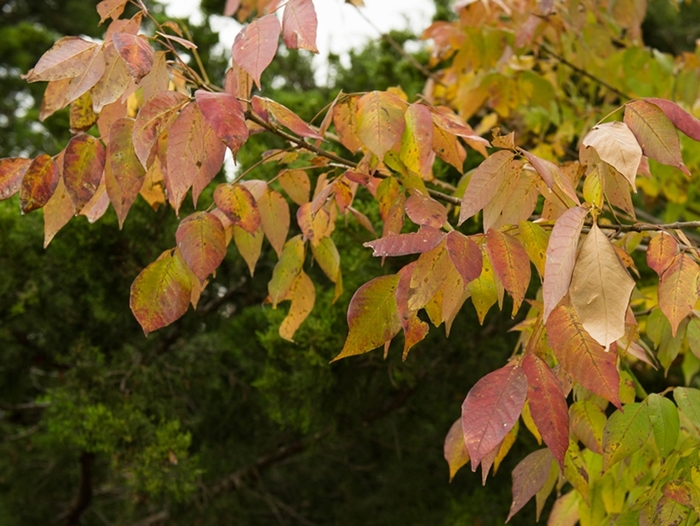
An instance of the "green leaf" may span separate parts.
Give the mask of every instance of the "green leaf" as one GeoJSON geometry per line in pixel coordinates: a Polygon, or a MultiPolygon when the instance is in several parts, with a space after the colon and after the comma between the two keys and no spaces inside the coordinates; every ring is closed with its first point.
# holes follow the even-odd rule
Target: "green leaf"
{"type": "Polygon", "coordinates": [[[301,235],[297,235],[286,242],[281,252],[279,260],[274,268],[271,280],[268,284],[268,291],[273,308],[276,308],[277,304],[285,299],[289,291],[302,269],[305,255],[304,244],[301,235]]]}
{"type": "Polygon", "coordinates": [[[618,410],[609,418],[604,430],[603,439],[603,470],[607,471],[611,466],[630,455],[644,446],[651,431],[651,425],[648,405],[644,403],[634,403],[623,406],[624,412],[618,410]]]}
{"type": "Polygon", "coordinates": [[[654,393],[648,396],[646,400],[649,410],[649,417],[658,450],[662,457],[666,458],[674,448],[678,440],[680,428],[680,422],[677,408],[669,399],[654,393]]]}
{"type": "Polygon", "coordinates": [[[673,392],[674,399],[680,410],[699,431],[700,429],[700,390],[694,388],[676,387],[673,392]]]}

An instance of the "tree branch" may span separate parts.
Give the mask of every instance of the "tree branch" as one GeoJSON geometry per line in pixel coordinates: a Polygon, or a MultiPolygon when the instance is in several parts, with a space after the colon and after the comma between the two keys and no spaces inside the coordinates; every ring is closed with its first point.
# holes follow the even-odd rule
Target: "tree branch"
{"type": "Polygon", "coordinates": [[[78,525],[82,515],[87,509],[91,503],[93,494],[92,485],[92,468],[95,456],[94,453],[83,452],[80,457],[80,478],[78,492],[71,507],[54,521],[54,523],[64,522],[67,525],[71,526],[78,525]]]}

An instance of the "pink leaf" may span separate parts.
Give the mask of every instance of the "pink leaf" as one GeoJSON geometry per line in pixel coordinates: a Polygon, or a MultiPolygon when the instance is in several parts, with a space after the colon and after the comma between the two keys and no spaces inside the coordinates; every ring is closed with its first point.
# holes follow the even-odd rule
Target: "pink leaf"
{"type": "Polygon", "coordinates": [[[517,465],[513,471],[513,499],[510,511],[506,521],[507,522],[544,486],[548,479],[553,459],[552,455],[549,449],[546,448],[535,451],[527,456],[517,465]]]}
{"type": "Polygon", "coordinates": [[[222,262],[226,254],[226,242],[224,229],[219,219],[212,214],[205,212],[197,212],[187,217],[181,221],[176,233],[177,244],[184,260],[200,281],[203,282],[222,262]]]}
{"type": "Polygon", "coordinates": [[[235,158],[237,152],[247,139],[249,134],[242,106],[235,97],[227,93],[213,93],[201,90],[196,90],[195,95],[196,101],[203,116],[219,138],[230,148],[235,158]]]}
{"type": "Polygon", "coordinates": [[[370,242],[364,243],[364,246],[372,248],[374,257],[398,256],[428,252],[436,247],[445,238],[445,233],[430,226],[422,227],[418,232],[403,234],[393,234],[370,242]]]}
{"type": "Polygon", "coordinates": [[[290,49],[306,49],[315,53],[319,53],[316,44],[316,37],[318,21],[312,0],[289,0],[286,5],[283,17],[283,35],[286,46],[290,49]]]}
{"type": "Polygon", "coordinates": [[[134,80],[138,82],[149,73],[153,65],[154,53],[146,38],[128,33],[115,33],[113,36],[113,41],[117,50],[126,63],[130,73],[134,80]]]}
{"type": "Polygon", "coordinates": [[[274,14],[268,14],[254,21],[242,30],[235,38],[232,51],[234,61],[252,77],[259,89],[260,87],[260,76],[271,62],[275,55],[278,47],[278,41],[281,29],[278,19],[274,14]]]}
{"type": "Polygon", "coordinates": [[[447,236],[446,248],[453,264],[466,284],[478,278],[481,274],[483,262],[483,257],[480,247],[469,238],[456,231],[451,231],[447,236]]]}

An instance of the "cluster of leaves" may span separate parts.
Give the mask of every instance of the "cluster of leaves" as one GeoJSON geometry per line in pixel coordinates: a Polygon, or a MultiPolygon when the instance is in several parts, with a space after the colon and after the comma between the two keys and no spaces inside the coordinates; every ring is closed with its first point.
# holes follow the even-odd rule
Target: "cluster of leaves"
{"type": "Polygon", "coordinates": [[[277,52],[280,34],[288,48],[316,51],[316,17],[312,0],[228,2],[227,12],[252,21],[241,30],[232,48],[233,64],[221,89],[186,64],[182,52],[197,58],[196,48],[174,23],[158,24],[143,5],[132,19],[120,19],[127,0],[105,0],[97,6],[103,22],[112,19],[102,44],[70,36],[58,41],[27,75],[27,81],[49,81],[42,108],[43,118],[70,104],[73,137],[59,155],[0,160],[0,197],[18,194],[23,213],[44,208],[45,245],[76,213],[98,221],[111,202],[121,226],[139,193],[154,207],[167,203],[178,213],[190,188],[194,204],[221,168],[227,147],[235,155],[253,133],[269,132],[285,140],[290,147],[267,153],[261,162],[280,165],[275,181],[246,178],[247,172],[213,190],[214,205],[180,220],[175,244],[142,271],[131,286],[131,309],[146,334],[175,322],[193,305],[223,260],[232,240],[253,274],[265,238],[279,256],[267,288],[272,307],[291,301],[278,333],[289,341],[313,309],[317,291],[304,266],[311,258],[334,285],[334,298],[342,293],[341,257],[332,237],[338,217],[351,218],[374,234],[373,222],[354,205],[360,191],[374,198],[382,224],[381,237],[365,244],[380,258],[418,255],[396,273],[372,279],[355,292],[348,308],[349,334],[336,360],[385,347],[403,331],[403,357],[429,333],[429,322],[448,331],[469,298],[482,322],[491,308],[510,296],[514,318],[526,303],[518,347],[508,364],[482,378],[469,392],[444,448],[452,475],[468,461],[486,477],[511,448],[522,422],[546,447],[527,456],[513,471],[513,503],[509,519],[536,495],[539,514],[549,493],[559,488],[549,524],[598,524],[611,519],[649,524],[699,520],[700,494],[697,486],[700,392],[680,386],[673,390],[675,404],[661,394],[647,395],[631,369],[643,363],[668,370],[681,352],[688,377],[700,370],[700,320],[697,316],[699,257],[693,237],[681,231],[698,223],[639,223],[633,197],[639,187],[651,196],[681,201],[672,189],[691,174],[682,154],[680,130],[687,145],[700,140],[700,121],[667,97],[680,92],[679,102],[694,105],[700,83],[696,55],[682,56],[675,65],[667,56],[645,52],[639,45],[643,4],[623,1],[607,12],[597,4],[523,2],[519,7],[458,2],[459,21],[435,23],[424,35],[434,41],[432,61],[439,69],[429,80],[425,97],[412,103],[401,88],[337,96],[315,127],[276,101],[251,93],[277,52]],[[456,187],[435,177],[441,162],[461,176],[456,187]],[[485,158],[475,169],[463,175],[467,145],[485,158]],[[488,141],[479,135],[498,122],[513,131],[488,141]],[[533,266],[542,285],[532,298],[527,297],[533,266]],[[278,185],[296,206],[296,235],[289,237],[292,211],[278,185]],[[657,281],[648,277],[634,251],[646,251],[645,266],[659,276],[657,281]],[[483,231],[466,235],[454,227],[479,222],[483,231]],[[155,24],[152,37],[138,34],[144,18],[155,24]],[[345,156],[322,146],[323,141],[338,142],[346,151],[345,156]],[[481,118],[474,130],[466,120],[481,118]],[[610,120],[620,109],[623,120],[610,120]]]}

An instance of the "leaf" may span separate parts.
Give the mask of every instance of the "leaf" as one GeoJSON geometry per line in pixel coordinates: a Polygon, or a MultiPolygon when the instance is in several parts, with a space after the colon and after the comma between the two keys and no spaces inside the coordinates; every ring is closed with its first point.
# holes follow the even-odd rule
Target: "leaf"
{"type": "Polygon", "coordinates": [[[464,437],[462,427],[462,419],[458,418],[452,425],[445,439],[443,450],[444,457],[448,464],[449,468],[450,483],[459,469],[469,462],[469,454],[464,441],[464,437]]]}
{"type": "Polygon", "coordinates": [[[308,174],[303,170],[283,170],[280,174],[278,179],[283,189],[287,194],[298,206],[310,201],[309,198],[311,186],[308,174]]]}
{"type": "Polygon", "coordinates": [[[347,316],[349,328],[349,333],[342,350],[332,361],[336,361],[347,356],[362,354],[383,345],[397,335],[402,327],[398,314],[395,294],[399,279],[399,275],[389,275],[375,278],[361,286],[355,293],[350,302],[347,316]]]}
{"type": "Polygon", "coordinates": [[[508,365],[486,375],[477,382],[469,392],[462,406],[462,425],[464,433],[464,438],[471,460],[472,471],[475,471],[482,459],[496,447],[497,447],[517,421],[524,405],[527,393],[527,378],[520,367],[508,365]]]}
{"type": "Polygon", "coordinates": [[[645,402],[648,406],[648,413],[652,430],[659,453],[664,458],[668,457],[675,447],[679,437],[680,425],[680,421],[677,408],[670,400],[653,392],[647,398],[645,402]]]}
{"type": "Polygon", "coordinates": [[[578,501],[576,491],[571,491],[561,496],[554,502],[548,519],[547,526],[574,526],[579,522],[578,501]]]}
{"type": "Polygon", "coordinates": [[[39,154],[31,163],[24,174],[19,191],[20,205],[22,213],[28,213],[43,207],[49,200],[53,194],[58,183],[59,175],[59,167],[52,157],[46,154],[39,154]]]}
{"type": "Polygon", "coordinates": [[[411,276],[408,304],[409,310],[416,311],[425,306],[432,297],[436,294],[447,278],[451,269],[454,268],[447,253],[444,241],[430,251],[422,253],[416,262],[416,265],[411,276]]]}
{"type": "Polygon", "coordinates": [[[273,270],[272,278],[268,284],[268,291],[273,308],[276,308],[277,304],[285,299],[289,290],[302,270],[305,254],[304,243],[300,235],[291,238],[285,243],[280,255],[279,259],[273,270]]]}
{"type": "Polygon", "coordinates": [[[585,208],[577,207],[565,211],[557,220],[553,228],[548,242],[544,269],[544,278],[542,291],[544,304],[543,321],[547,321],[549,316],[569,290],[571,279],[576,261],[576,252],[581,231],[588,212],[585,208]]]}
{"type": "Polygon", "coordinates": [[[145,170],[136,156],[132,139],[134,126],[134,119],[122,118],[114,122],[111,126],[107,151],[105,169],[105,178],[107,193],[117,214],[120,229],[122,227],[127,214],[137,197],[145,179],[145,170]]]}
{"type": "Polygon", "coordinates": [[[486,315],[490,309],[499,299],[498,286],[491,261],[486,252],[482,250],[482,268],[481,273],[478,278],[468,283],[467,288],[471,295],[473,304],[477,312],[480,324],[483,324],[486,315]]]}
{"type": "Polygon", "coordinates": [[[546,363],[533,354],[527,354],[522,362],[522,367],[528,382],[528,399],[531,415],[544,441],[564,471],[564,461],[569,442],[569,421],[568,406],[560,382],[546,363]]]}
{"type": "Polygon", "coordinates": [[[226,254],[226,242],[224,228],[219,219],[211,213],[203,212],[195,212],[181,221],[176,232],[177,245],[184,260],[198,279],[202,282],[219,267],[226,254]]]}
{"type": "Polygon", "coordinates": [[[32,159],[18,158],[4,158],[0,160],[0,200],[4,200],[10,198],[19,191],[21,186],[24,175],[32,163],[32,159]]]}
{"type": "Polygon", "coordinates": [[[143,77],[139,84],[142,90],[143,100],[147,100],[163,92],[168,91],[170,83],[170,73],[165,50],[154,52],[153,65],[148,74],[143,77]]]}
{"type": "Polygon", "coordinates": [[[282,27],[283,36],[285,44],[289,49],[306,49],[317,54],[316,37],[318,21],[312,0],[289,0],[286,5],[283,16],[282,27]]]}
{"type": "Polygon", "coordinates": [[[427,106],[419,103],[410,104],[405,114],[405,126],[401,139],[400,158],[408,169],[426,179],[430,177],[435,156],[432,150],[433,140],[433,126],[431,113],[427,106]]]}
{"type": "Polygon", "coordinates": [[[333,121],[337,134],[342,145],[346,147],[350,152],[355,153],[362,147],[362,143],[357,135],[357,105],[358,97],[346,96],[339,100],[333,109],[333,121]]]}
{"type": "Polygon", "coordinates": [[[311,245],[312,251],[314,258],[322,270],[331,281],[335,283],[340,279],[340,255],[333,240],[329,237],[324,237],[316,244],[311,245]]]}
{"type": "Polygon", "coordinates": [[[255,20],[241,30],[235,38],[232,50],[233,60],[252,77],[260,90],[260,77],[262,73],[272,61],[277,51],[281,26],[275,14],[268,14],[255,20]]]}
{"type": "Polygon", "coordinates": [[[261,104],[265,111],[269,112],[275,119],[278,123],[287,128],[297,135],[303,137],[322,140],[324,138],[318,132],[313,129],[298,116],[286,107],[281,104],[269,99],[256,96],[253,99],[254,108],[256,102],[261,104]]]}
{"type": "Polygon", "coordinates": [[[230,148],[235,157],[241,146],[247,141],[249,134],[242,106],[234,96],[227,93],[213,93],[197,89],[195,96],[200,111],[209,125],[220,139],[230,148]]]}
{"type": "Polygon", "coordinates": [[[496,275],[513,299],[512,317],[517,313],[527,291],[531,275],[529,258],[524,248],[516,238],[491,228],[487,233],[486,248],[492,263],[496,275]]]}
{"type": "Polygon", "coordinates": [[[580,205],[580,202],[570,181],[558,166],[551,162],[538,157],[531,153],[521,149],[521,152],[535,169],[542,177],[548,187],[557,190],[570,199],[573,204],[580,205]]]}
{"type": "Polygon", "coordinates": [[[406,104],[400,99],[391,93],[379,91],[373,91],[366,94],[359,99],[357,105],[357,136],[364,146],[382,161],[384,156],[400,139],[405,128],[404,109],[406,104]]]}
{"type": "Polygon", "coordinates": [[[644,446],[651,431],[648,405],[643,403],[633,403],[625,405],[622,409],[613,413],[606,424],[603,436],[603,470],[607,471],[611,466],[629,456],[644,446]]]}
{"type": "Polygon", "coordinates": [[[510,226],[529,219],[535,210],[538,198],[537,177],[527,171],[520,171],[519,176],[517,172],[523,168],[522,163],[513,161],[512,168],[514,173],[512,177],[508,177],[503,181],[496,198],[483,208],[483,224],[486,231],[491,228],[500,229],[505,226],[510,226]]]}
{"type": "Polygon", "coordinates": [[[254,275],[255,266],[260,256],[264,235],[261,227],[252,234],[247,232],[239,226],[233,225],[233,238],[237,248],[242,257],[248,266],[251,277],[254,275]]]}
{"type": "Polygon", "coordinates": [[[672,336],[676,336],[679,325],[684,318],[691,313],[698,299],[697,281],[700,269],[692,257],[683,253],[677,255],[669,266],[660,277],[658,289],[658,304],[660,309],[668,319],[671,325],[672,336]]]}
{"type": "Polygon", "coordinates": [[[297,222],[302,232],[304,241],[309,240],[313,244],[317,244],[322,238],[328,234],[330,219],[330,215],[325,209],[321,208],[314,214],[311,213],[312,203],[306,203],[298,208],[297,213],[297,222]]]}
{"type": "Polygon", "coordinates": [[[471,178],[463,196],[458,224],[462,223],[482,209],[494,198],[504,178],[513,175],[512,168],[512,163],[514,156],[512,151],[502,150],[494,153],[481,163],[472,174],[471,178]]]}
{"type": "Polygon", "coordinates": [[[588,400],[580,400],[573,403],[569,409],[571,431],[585,446],[593,452],[598,454],[602,454],[602,443],[604,427],[607,421],[607,417],[601,407],[588,400]]]}
{"type": "Polygon", "coordinates": [[[406,200],[405,207],[406,213],[413,222],[419,225],[426,225],[438,229],[442,228],[447,221],[447,210],[444,205],[431,198],[419,193],[415,193],[406,200]]]}
{"type": "Polygon", "coordinates": [[[554,459],[549,449],[545,448],[532,452],[519,463],[513,470],[513,499],[509,514],[506,520],[508,522],[545,484],[549,476],[552,463],[554,459]]]}
{"type": "Polygon", "coordinates": [[[286,340],[291,341],[295,332],[312,311],[315,301],[315,289],[313,283],[306,273],[301,271],[295,280],[287,293],[287,298],[291,300],[291,304],[288,314],[282,322],[279,328],[279,335],[286,340]]]}
{"type": "Polygon", "coordinates": [[[279,256],[288,234],[290,223],[290,216],[289,207],[286,201],[282,195],[275,191],[268,189],[257,201],[258,208],[260,213],[262,229],[273,248],[279,256]]]}
{"type": "Polygon", "coordinates": [[[39,120],[42,122],[57,111],[63,109],[68,103],[66,96],[67,88],[70,83],[70,78],[53,81],[49,81],[46,87],[39,112],[39,120]]]}
{"type": "Polygon", "coordinates": [[[102,178],[105,165],[106,151],[101,141],[89,135],[82,134],[73,137],[66,147],[64,156],[63,173],[63,179],[65,183],[65,190],[73,203],[75,210],[79,212],[90,200],[96,191],[102,178]]]}
{"type": "Polygon", "coordinates": [[[153,66],[154,60],[154,52],[146,38],[136,35],[122,32],[113,34],[112,37],[114,45],[119,54],[126,63],[129,72],[133,79],[138,82],[150,72],[153,66]]]}
{"type": "Polygon", "coordinates": [[[71,80],[66,90],[64,102],[71,102],[77,99],[93,87],[103,75],[105,71],[105,58],[103,52],[103,46],[98,46],[93,49],[93,53],[86,62],[85,69],[71,80]]]}
{"type": "Polygon", "coordinates": [[[642,156],[642,150],[634,135],[627,125],[622,122],[616,121],[597,125],[583,138],[583,146],[592,147],[603,161],[607,162],[623,175],[629,182],[631,186],[635,189],[635,178],[642,156]]]}
{"type": "Polygon", "coordinates": [[[94,52],[98,45],[93,42],[89,42],[78,37],[68,36],[60,39],[40,58],[36,65],[27,75],[27,82],[46,81],[54,81],[62,79],[74,78],[84,72],[94,52]]]}
{"type": "Polygon", "coordinates": [[[679,409],[690,422],[694,425],[696,429],[700,430],[700,391],[694,388],[676,387],[673,391],[674,399],[679,409]]]}
{"type": "Polygon", "coordinates": [[[161,134],[169,128],[178,115],[180,108],[189,101],[186,96],[177,92],[170,91],[160,93],[147,101],[138,113],[134,126],[133,137],[133,147],[138,158],[145,169],[149,164],[149,160],[153,148],[161,134]]]}
{"type": "Polygon", "coordinates": [[[75,208],[67,192],[62,178],[59,178],[56,188],[52,196],[44,207],[44,248],[46,248],[58,231],[69,222],[75,213],[75,208]]]}
{"type": "Polygon", "coordinates": [[[560,364],[571,375],[573,379],[592,392],[610,401],[620,408],[619,394],[619,375],[616,363],[616,353],[607,351],[586,332],[574,310],[570,307],[562,305],[553,311],[546,324],[549,341],[560,364]]]}
{"type": "Polygon", "coordinates": [[[453,166],[462,174],[463,168],[467,155],[466,151],[456,136],[444,130],[436,125],[433,126],[433,134],[432,149],[440,159],[453,166]]]}
{"type": "Polygon", "coordinates": [[[656,98],[646,98],[645,100],[659,107],[673,124],[678,129],[691,138],[700,142],[700,121],[680,107],[676,103],[669,100],[656,98]]]}
{"type": "Polygon", "coordinates": [[[625,318],[631,293],[634,288],[635,283],[621,264],[611,243],[595,223],[584,241],[574,269],[570,288],[571,302],[583,326],[594,340],[606,347],[624,335],[625,318]]]}
{"type": "Polygon", "coordinates": [[[674,237],[665,232],[661,232],[650,239],[646,254],[647,265],[656,272],[661,277],[668,267],[673,263],[678,252],[678,244],[674,237]]]}
{"type": "MultiPolygon", "coordinates": [[[[541,277],[545,275],[546,253],[548,247],[550,235],[539,225],[528,221],[519,221],[518,226],[525,250],[541,277]]],[[[573,252],[575,256],[575,247],[573,252]]]]}
{"type": "Polygon", "coordinates": [[[88,131],[97,122],[98,116],[93,110],[93,104],[90,93],[86,92],[77,99],[72,102],[70,106],[69,117],[70,130],[75,133],[81,131],[88,131]]]}
{"type": "Polygon", "coordinates": [[[106,183],[104,174],[95,193],[89,202],[82,209],[79,214],[86,217],[89,223],[94,223],[103,216],[109,206],[110,202],[106,189],[106,183]]]}
{"type": "Polygon", "coordinates": [[[643,154],[656,161],[679,169],[689,176],[691,175],[684,163],[682,158],[678,134],[673,124],[658,106],[644,100],[637,100],[625,104],[624,120],[636,138],[642,149],[643,154]]]}
{"type": "MultiPolygon", "coordinates": [[[[589,492],[590,493],[589,481],[590,481],[587,469],[576,439],[573,437],[569,444],[564,463],[563,474],[566,479],[579,493],[588,506],[590,506],[589,492]]],[[[602,437],[603,429],[606,420],[603,415],[603,420],[600,425],[598,442],[596,444],[598,453],[602,452],[602,437]]]]}
{"type": "Polygon", "coordinates": [[[252,235],[258,229],[261,223],[261,216],[254,198],[250,191],[242,185],[236,184],[221,184],[215,189],[214,196],[214,201],[216,205],[233,224],[239,226],[252,235]]]}
{"type": "Polygon", "coordinates": [[[183,260],[177,256],[167,255],[150,264],[139,274],[131,285],[130,302],[130,308],[146,335],[175,321],[185,314],[190,304],[191,286],[188,269],[183,260]]]}
{"type": "Polygon", "coordinates": [[[447,234],[446,246],[450,259],[462,278],[465,284],[467,284],[476,279],[478,279],[482,271],[483,257],[480,247],[469,238],[456,231],[453,231],[447,234]]]}
{"type": "Polygon", "coordinates": [[[100,24],[104,23],[106,19],[111,17],[113,20],[117,20],[123,12],[126,4],[128,0],[103,0],[96,5],[97,12],[100,16],[100,24]]]}
{"type": "Polygon", "coordinates": [[[373,256],[377,257],[394,256],[398,256],[428,252],[438,246],[445,237],[445,233],[435,228],[429,227],[423,227],[414,233],[400,234],[392,234],[363,244],[363,246],[368,247],[373,249],[373,256]]]}

